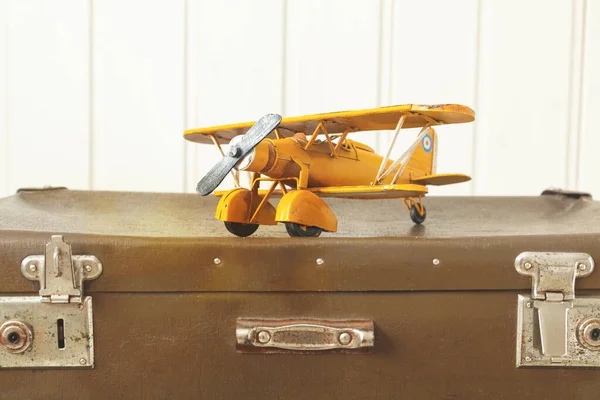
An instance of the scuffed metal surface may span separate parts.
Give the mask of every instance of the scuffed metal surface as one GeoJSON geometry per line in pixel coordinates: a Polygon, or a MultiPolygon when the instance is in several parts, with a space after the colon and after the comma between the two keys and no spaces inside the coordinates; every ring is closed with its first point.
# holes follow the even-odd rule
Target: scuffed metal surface
{"type": "Polygon", "coordinates": [[[517,342],[516,362],[518,367],[538,366],[551,367],[600,367],[600,350],[592,349],[583,345],[578,338],[579,325],[590,317],[600,318],[600,298],[577,298],[572,301],[572,307],[567,310],[567,325],[566,329],[567,351],[567,356],[557,359],[553,359],[542,354],[537,311],[530,296],[518,295],[517,342]]]}
{"type": "Polygon", "coordinates": [[[350,353],[361,353],[370,352],[375,345],[374,323],[370,320],[295,320],[291,319],[275,320],[269,320],[238,318],[236,325],[237,350],[241,352],[282,353],[304,353],[330,351],[350,353]]]}
{"type": "Polygon", "coordinates": [[[31,327],[33,334],[33,339],[31,345],[25,352],[14,354],[0,347],[0,369],[11,368],[39,368],[62,367],[93,368],[94,364],[94,358],[92,308],[92,298],[87,296],[81,304],[70,303],[64,304],[41,303],[39,297],[31,296],[29,297],[0,297],[0,323],[12,320],[21,321],[31,327]],[[64,348],[59,348],[58,341],[57,322],[61,318],[64,322],[64,348]]]}

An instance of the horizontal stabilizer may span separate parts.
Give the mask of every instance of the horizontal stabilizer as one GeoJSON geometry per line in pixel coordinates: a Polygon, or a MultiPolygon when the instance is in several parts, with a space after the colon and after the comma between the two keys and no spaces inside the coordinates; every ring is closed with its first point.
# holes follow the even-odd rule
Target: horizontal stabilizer
{"type": "Polygon", "coordinates": [[[436,186],[447,185],[465,182],[471,180],[471,177],[463,174],[435,174],[433,175],[427,175],[416,178],[412,178],[410,182],[422,185],[432,185],[436,186]]]}

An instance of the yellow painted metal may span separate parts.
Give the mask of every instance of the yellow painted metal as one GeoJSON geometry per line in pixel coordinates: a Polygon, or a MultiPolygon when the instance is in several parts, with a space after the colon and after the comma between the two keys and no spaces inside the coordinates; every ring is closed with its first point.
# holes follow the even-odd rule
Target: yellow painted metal
{"type": "MultiPolygon", "coordinates": [[[[298,177],[297,181],[283,181],[291,188],[333,188],[343,194],[341,187],[371,185],[382,161],[382,157],[372,151],[369,147],[355,141],[348,140],[338,148],[336,158],[331,157],[331,149],[328,141],[314,141],[308,150],[305,150],[307,142],[304,138],[296,136],[277,140],[266,139],[255,148],[251,161],[243,170],[259,173],[280,180],[291,177],[298,177]]],[[[390,170],[388,175],[375,186],[395,184],[400,185],[413,183],[426,184],[415,180],[423,176],[430,176],[434,165],[436,134],[431,128],[428,133],[431,141],[429,151],[425,150],[422,143],[418,142],[412,155],[404,165],[400,164],[390,170]],[[402,174],[396,176],[402,167],[402,174]]],[[[468,180],[468,176],[457,174],[449,174],[460,181],[468,180]]],[[[388,159],[387,168],[391,167],[394,162],[388,159]]],[[[371,199],[373,191],[364,196],[371,199]]],[[[372,189],[377,192],[382,189],[372,189]]],[[[383,197],[390,197],[389,193],[383,197]]],[[[436,179],[432,180],[442,182],[436,179]]]]}
{"type": "MultiPolygon", "coordinates": [[[[275,187],[279,186],[284,194],[288,193],[283,181],[298,182],[298,178],[294,177],[290,178],[277,179],[267,178],[261,178],[259,173],[254,172],[252,175],[251,187],[250,191],[252,194],[252,199],[261,199],[256,206],[256,200],[253,204],[253,213],[249,219],[249,223],[259,223],[259,216],[263,216],[267,213],[270,222],[274,209],[268,201],[275,191],[275,187]],[[267,191],[259,190],[260,182],[264,181],[271,181],[272,183],[267,191]],[[267,211],[262,211],[265,204],[270,209],[267,211]]],[[[228,194],[225,191],[223,195],[228,194]]]]}
{"type": "Polygon", "coordinates": [[[264,196],[257,195],[253,195],[250,190],[243,188],[235,188],[224,193],[217,206],[215,217],[220,220],[227,222],[250,223],[250,219],[253,218],[252,223],[263,225],[276,225],[275,217],[276,210],[267,200],[258,208],[264,196]]]}
{"type": "Polygon", "coordinates": [[[337,157],[337,153],[339,149],[345,142],[347,136],[350,131],[351,130],[347,130],[343,132],[331,155],[337,157]]]}
{"type": "Polygon", "coordinates": [[[275,146],[273,146],[273,142],[269,140],[264,140],[255,147],[253,154],[251,165],[253,166],[250,168],[245,168],[245,170],[257,172],[266,171],[270,170],[274,162],[278,157],[277,151],[275,146]]]}
{"type": "Polygon", "coordinates": [[[310,139],[304,148],[305,151],[310,149],[319,134],[323,134],[325,137],[331,151],[329,156],[337,157],[337,151],[341,145],[344,145],[346,137],[350,130],[348,129],[342,133],[329,134],[325,128],[323,121],[317,125],[314,131],[310,136],[310,139]],[[341,136],[337,144],[333,144],[332,138],[337,136],[341,136]]]}
{"type": "Polygon", "coordinates": [[[432,173],[435,162],[436,153],[435,148],[437,142],[435,132],[432,127],[426,126],[420,132],[414,144],[406,151],[408,152],[385,168],[382,172],[377,174],[374,184],[379,184],[389,180],[385,177],[393,176],[391,183],[394,184],[398,182],[399,178],[403,176],[414,177],[432,173]],[[425,149],[423,140],[428,136],[430,141],[428,150],[425,149]],[[403,159],[405,155],[410,158],[403,159]]]}
{"type": "Polygon", "coordinates": [[[282,195],[283,194],[286,194],[288,191],[282,181],[279,181],[278,183],[281,190],[282,195]]]}
{"type": "MultiPolygon", "coordinates": [[[[316,127],[312,134],[310,139],[304,148],[304,150],[308,150],[311,146],[315,140],[322,129],[323,128],[323,124],[321,121],[316,127]]],[[[328,133],[324,128],[322,132],[325,136],[328,136],[328,133]]],[[[309,133],[307,132],[302,132],[305,133],[309,133]]]]}
{"type": "MultiPolygon", "coordinates": [[[[272,194],[278,182],[274,181],[267,192],[262,198],[257,206],[252,208],[255,210],[249,220],[250,223],[259,223],[259,215],[264,215],[265,211],[262,211],[265,209],[265,205],[268,204],[268,200],[272,194]]],[[[253,198],[257,197],[253,193],[253,198]]],[[[256,189],[256,193],[258,192],[256,189]]]]}
{"type": "MultiPolygon", "coordinates": [[[[300,177],[300,187],[307,188],[331,186],[353,186],[370,184],[382,159],[379,155],[352,141],[347,141],[346,145],[339,148],[336,159],[331,156],[331,150],[327,141],[314,142],[308,150],[304,150],[305,142],[297,138],[286,138],[279,140],[272,140],[268,139],[255,148],[252,160],[244,170],[263,174],[275,179],[281,179],[285,177],[300,177]],[[266,143],[277,150],[271,151],[266,143]]],[[[284,182],[293,188],[297,187],[295,182],[284,182]]],[[[397,183],[410,183],[407,175],[404,180],[397,183]]],[[[382,183],[391,183],[391,177],[382,183]]],[[[423,175],[431,172],[423,171],[423,175]]]]}
{"type": "MultiPolygon", "coordinates": [[[[443,185],[467,181],[471,178],[462,174],[435,174],[437,135],[431,125],[472,121],[475,113],[468,107],[456,105],[443,105],[427,106],[407,105],[360,111],[324,114],[284,119],[275,134],[259,143],[238,165],[239,170],[252,173],[251,190],[218,191],[213,194],[221,197],[217,211],[217,218],[225,221],[262,224],[274,224],[278,222],[291,222],[306,226],[315,226],[327,231],[337,231],[337,218],[321,197],[336,197],[362,199],[402,198],[408,211],[413,204],[420,214],[424,215],[423,198],[428,192],[427,185],[443,185]],[[411,128],[423,127],[413,144],[398,160],[376,154],[369,146],[346,138],[350,131],[411,128]],[[268,201],[272,196],[282,196],[276,211],[268,201]],[[258,190],[261,181],[272,181],[268,191],[258,190]]],[[[245,133],[252,123],[187,131],[191,140],[199,135],[214,141],[227,140],[236,135],[245,133]]]]}
{"type": "MultiPolygon", "coordinates": [[[[434,151],[424,152],[420,143],[408,162],[404,172],[392,186],[393,173],[383,180],[381,185],[371,185],[383,158],[368,147],[353,141],[349,141],[338,149],[338,158],[331,157],[329,143],[325,141],[315,142],[305,151],[306,141],[297,137],[276,140],[266,139],[255,148],[252,160],[244,170],[262,174],[270,178],[259,178],[268,181],[277,180],[291,188],[307,188],[311,191],[322,196],[356,198],[396,198],[424,194],[428,192],[425,185],[410,185],[415,177],[431,175],[432,160],[434,151]]],[[[388,167],[392,164],[392,160],[388,160],[388,167]]],[[[219,192],[215,195],[223,195],[219,192]]]]}
{"type": "Polygon", "coordinates": [[[324,201],[320,197],[308,190],[295,190],[289,192],[283,196],[278,205],[275,218],[279,222],[291,222],[306,226],[316,226],[326,231],[333,232],[337,232],[337,219],[334,213],[324,201]]]}
{"type": "Polygon", "coordinates": [[[412,179],[412,182],[424,185],[432,185],[437,186],[453,184],[469,181],[472,178],[463,174],[436,174],[434,175],[427,175],[412,179]]]}
{"type": "MultiPolygon", "coordinates": [[[[222,197],[224,196],[232,190],[217,190],[212,193],[216,197],[222,197]]],[[[280,197],[285,193],[280,190],[274,190],[271,196],[269,197],[280,197]]],[[[259,196],[264,196],[267,194],[268,190],[260,189],[257,192],[259,196]]]]}
{"type": "MultiPolygon", "coordinates": [[[[320,123],[329,134],[342,133],[347,130],[362,131],[393,130],[396,126],[402,115],[407,115],[402,128],[413,128],[422,127],[428,123],[432,125],[461,123],[472,122],[475,118],[475,113],[470,107],[454,104],[421,105],[411,104],[361,110],[357,110],[327,113],[284,118],[278,128],[278,133],[288,136],[298,132],[309,134],[314,132],[320,123]]],[[[191,129],[184,132],[185,139],[200,143],[211,143],[211,139],[207,135],[214,135],[226,143],[235,136],[243,134],[255,123],[253,121],[219,126],[191,129]]],[[[271,134],[271,138],[276,138],[275,134],[271,134]]]]}
{"type": "Polygon", "coordinates": [[[374,199],[397,198],[401,198],[409,196],[420,196],[429,192],[426,186],[413,184],[396,184],[394,185],[370,185],[352,186],[332,187],[312,188],[308,190],[322,197],[353,198],[354,199],[374,199]]]}
{"type": "MultiPolygon", "coordinates": [[[[422,143],[418,143],[412,155],[403,169],[400,165],[400,171],[397,171],[396,174],[400,172],[402,176],[409,177],[409,181],[414,181],[414,178],[426,175],[431,174],[435,158],[435,146],[437,142],[437,134],[433,128],[430,128],[426,131],[430,141],[429,147],[430,145],[429,151],[426,151],[422,143]]],[[[393,183],[399,182],[395,176],[392,180],[393,183]]]]}
{"type": "MultiPolygon", "coordinates": [[[[312,188],[304,189],[323,197],[347,198],[354,199],[369,199],[404,198],[408,196],[418,196],[428,194],[427,186],[415,184],[397,184],[395,185],[380,185],[374,186],[370,185],[354,186],[332,187],[312,188]]],[[[274,190],[269,197],[280,197],[286,193],[280,190],[274,190]]],[[[215,191],[213,194],[217,197],[224,196],[229,191],[215,191]]],[[[257,195],[265,196],[269,190],[259,190],[257,195]]]]}

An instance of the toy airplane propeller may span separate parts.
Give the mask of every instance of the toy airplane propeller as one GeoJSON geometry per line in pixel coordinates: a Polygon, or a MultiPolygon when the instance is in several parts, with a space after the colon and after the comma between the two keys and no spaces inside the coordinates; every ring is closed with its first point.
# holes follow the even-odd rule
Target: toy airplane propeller
{"type": "Polygon", "coordinates": [[[267,114],[257,121],[247,132],[237,144],[230,146],[229,151],[208,173],[197,185],[197,192],[204,196],[210,194],[224,179],[227,175],[235,166],[242,159],[251,151],[277,127],[281,121],[281,116],[274,114],[267,114]]]}
{"type": "Polygon", "coordinates": [[[468,181],[471,177],[461,174],[436,174],[436,133],[432,126],[437,125],[472,122],[476,115],[469,107],[452,104],[438,105],[403,105],[364,110],[340,112],[285,118],[271,113],[254,122],[188,130],[183,135],[188,140],[200,143],[214,143],[224,156],[198,184],[197,191],[202,195],[211,194],[229,172],[246,171],[251,173],[250,188],[241,188],[235,175],[236,188],[225,191],[216,191],[215,195],[221,197],[216,212],[216,218],[224,222],[227,230],[238,236],[250,236],[261,225],[284,223],[289,236],[318,236],[324,231],[337,232],[337,217],[322,198],[337,197],[362,199],[402,198],[413,222],[421,225],[427,216],[422,198],[428,193],[427,185],[447,185],[468,181]],[[396,130],[385,156],[378,155],[369,146],[346,138],[352,131],[396,130]],[[421,128],[413,144],[396,160],[389,158],[402,128],[421,128]],[[282,196],[276,208],[268,201],[275,196],[282,196]],[[268,190],[259,190],[260,182],[271,182],[268,190]],[[222,152],[221,143],[230,143],[228,154],[222,152]]]}

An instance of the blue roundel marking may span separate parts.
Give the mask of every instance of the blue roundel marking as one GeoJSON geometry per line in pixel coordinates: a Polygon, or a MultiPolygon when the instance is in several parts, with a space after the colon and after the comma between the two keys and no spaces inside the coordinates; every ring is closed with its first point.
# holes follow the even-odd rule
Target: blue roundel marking
{"type": "Polygon", "coordinates": [[[422,142],[422,146],[425,152],[430,152],[432,147],[432,139],[430,135],[428,134],[427,134],[423,137],[422,142]]]}

